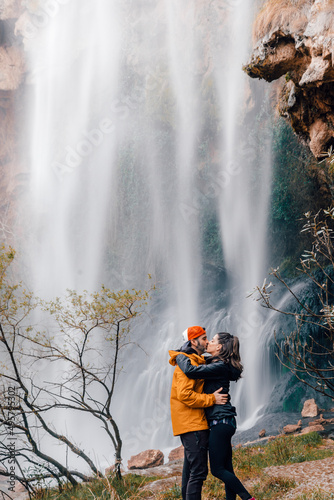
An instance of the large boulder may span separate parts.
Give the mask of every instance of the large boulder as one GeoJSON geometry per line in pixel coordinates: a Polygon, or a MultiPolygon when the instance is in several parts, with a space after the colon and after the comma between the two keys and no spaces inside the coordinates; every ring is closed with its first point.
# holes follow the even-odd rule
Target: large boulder
{"type": "Polygon", "coordinates": [[[131,457],[128,461],[128,469],[132,470],[133,469],[144,469],[153,467],[163,465],[164,461],[164,457],[163,453],[159,450],[155,450],[151,449],[152,450],[147,450],[142,452],[137,455],[131,457]]]}
{"type": "Polygon", "coordinates": [[[316,417],[319,413],[319,409],[315,401],[315,399],[309,399],[304,402],[304,405],[301,413],[302,417],[306,418],[307,417],[316,417]]]}
{"type": "Polygon", "coordinates": [[[171,451],[168,456],[168,460],[171,461],[182,459],[184,458],[184,449],[183,445],[180,446],[172,450],[171,451]]]}

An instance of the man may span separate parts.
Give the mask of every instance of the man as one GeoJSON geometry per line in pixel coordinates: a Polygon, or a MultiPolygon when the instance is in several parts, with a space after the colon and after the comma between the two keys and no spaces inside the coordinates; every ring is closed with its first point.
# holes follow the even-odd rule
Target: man
{"type": "MultiPolygon", "coordinates": [[[[204,380],[190,380],[176,364],[175,356],[180,355],[180,351],[169,351],[170,357],[169,363],[176,366],[173,377],[170,402],[173,431],[175,436],[179,435],[184,448],[184,461],[182,479],[182,500],[200,500],[203,483],[208,473],[207,456],[209,428],[205,415],[204,408],[217,404],[225,404],[229,396],[220,394],[221,388],[212,394],[203,394],[204,380]]],[[[202,355],[205,351],[208,342],[205,328],[198,326],[192,326],[185,331],[187,342],[181,351],[184,355],[190,358],[193,365],[197,366],[206,363],[202,355]]]]}

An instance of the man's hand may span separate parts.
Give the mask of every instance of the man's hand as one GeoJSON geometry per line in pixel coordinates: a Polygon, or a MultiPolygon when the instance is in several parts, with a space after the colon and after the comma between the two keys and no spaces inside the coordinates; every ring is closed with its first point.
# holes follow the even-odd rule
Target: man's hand
{"type": "Polygon", "coordinates": [[[221,388],[219,389],[213,393],[215,397],[215,403],[219,405],[222,405],[227,403],[228,401],[228,394],[220,394],[220,391],[223,389],[221,388]]]}

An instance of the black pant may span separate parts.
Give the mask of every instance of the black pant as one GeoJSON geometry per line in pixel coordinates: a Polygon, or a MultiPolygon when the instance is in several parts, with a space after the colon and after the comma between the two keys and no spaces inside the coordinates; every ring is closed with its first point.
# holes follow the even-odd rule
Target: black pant
{"type": "Polygon", "coordinates": [[[199,431],[189,432],[180,435],[181,441],[184,447],[184,462],[182,476],[182,496],[183,500],[201,500],[201,492],[203,483],[207,476],[208,472],[207,454],[209,435],[209,430],[201,430],[199,431]]]}
{"type": "Polygon", "coordinates": [[[209,454],[211,473],[225,483],[226,500],[236,500],[236,495],[240,496],[242,500],[249,500],[251,496],[234,473],[232,462],[232,450],[231,439],[235,432],[235,428],[229,424],[222,423],[212,426],[210,429],[209,446],[209,454]]]}

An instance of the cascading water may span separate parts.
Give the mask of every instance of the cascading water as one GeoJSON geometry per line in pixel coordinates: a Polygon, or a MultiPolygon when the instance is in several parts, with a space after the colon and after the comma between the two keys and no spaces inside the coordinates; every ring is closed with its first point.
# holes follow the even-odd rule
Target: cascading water
{"type": "MultiPolygon", "coordinates": [[[[23,145],[31,181],[20,215],[28,230],[24,246],[31,285],[38,294],[49,297],[61,294],[67,287],[93,290],[103,283],[111,288],[148,287],[147,274],[152,274],[158,288],[147,316],[136,329],[135,339],[143,349],[130,348],[123,360],[124,371],[119,378],[114,408],[124,441],[124,455],[128,456],[149,447],[169,448],[178,444],[172,439],[169,421],[169,392],[173,369],[168,364],[168,349],[180,347],[182,331],[191,324],[203,324],[211,334],[218,330],[229,329],[240,336],[246,373],[235,396],[241,420],[250,419],[249,426],[264,401],[256,388],[259,375],[259,313],[246,294],[264,278],[266,210],[269,192],[269,156],[259,142],[259,108],[251,113],[246,124],[248,82],[240,69],[247,58],[253,11],[253,1],[227,1],[125,0],[52,0],[27,6],[33,29],[23,32],[28,59],[28,81],[25,99],[26,117],[23,145]],[[221,243],[216,240],[217,253],[221,246],[228,279],[219,285],[225,296],[225,309],[218,305],[215,297],[217,289],[206,272],[209,227],[208,212],[220,225],[221,243]]],[[[112,450],[102,450],[101,454],[107,462],[112,461],[112,450]]]]}

